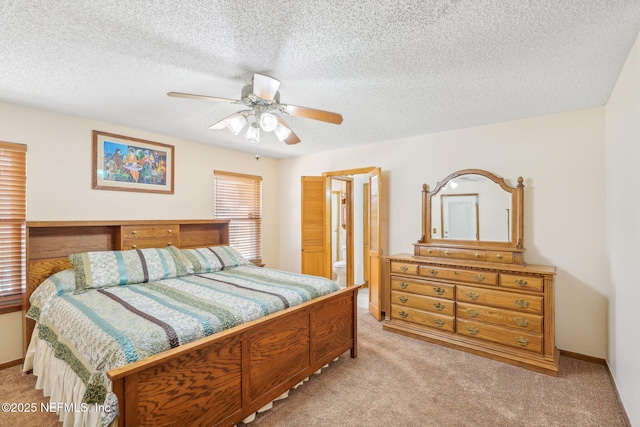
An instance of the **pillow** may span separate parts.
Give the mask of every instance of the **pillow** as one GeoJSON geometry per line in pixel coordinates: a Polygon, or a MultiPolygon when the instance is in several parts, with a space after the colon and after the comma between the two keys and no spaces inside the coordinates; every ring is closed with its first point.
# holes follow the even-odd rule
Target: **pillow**
{"type": "Polygon", "coordinates": [[[73,269],[67,269],[54,274],[42,282],[29,297],[30,307],[25,316],[39,322],[40,313],[57,297],[67,293],[71,293],[76,289],[75,280],[75,273],[73,269]]]}
{"type": "Polygon", "coordinates": [[[194,274],[208,273],[222,270],[224,266],[218,255],[210,248],[197,248],[193,249],[181,249],[181,253],[185,262],[194,274]]]}
{"type": "Polygon", "coordinates": [[[237,250],[229,246],[214,246],[212,247],[189,249],[182,249],[181,252],[185,261],[195,274],[208,273],[222,270],[226,268],[242,265],[253,265],[250,261],[246,260],[237,250]]]}
{"type": "Polygon", "coordinates": [[[171,247],[165,248],[153,248],[122,251],[106,251],[77,253],[68,256],[74,266],[76,287],[77,291],[120,285],[134,284],[181,276],[191,273],[178,248],[171,247]]]}
{"type": "Polygon", "coordinates": [[[214,252],[215,252],[220,259],[223,265],[223,269],[225,268],[246,265],[253,265],[253,263],[245,258],[234,248],[230,246],[215,246],[210,248],[214,252]]]}

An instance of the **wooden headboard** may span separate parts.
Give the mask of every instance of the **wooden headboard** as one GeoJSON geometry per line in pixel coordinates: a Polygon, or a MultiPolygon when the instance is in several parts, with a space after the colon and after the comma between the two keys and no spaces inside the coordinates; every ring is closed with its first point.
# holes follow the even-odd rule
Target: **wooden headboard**
{"type": "Polygon", "coordinates": [[[67,256],[74,253],[93,251],[124,250],[171,246],[182,248],[194,248],[229,244],[229,220],[131,220],[129,221],[48,221],[26,222],[26,287],[23,302],[23,353],[25,354],[36,323],[24,316],[29,308],[29,298],[40,283],[53,274],[73,267],[67,256]]]}

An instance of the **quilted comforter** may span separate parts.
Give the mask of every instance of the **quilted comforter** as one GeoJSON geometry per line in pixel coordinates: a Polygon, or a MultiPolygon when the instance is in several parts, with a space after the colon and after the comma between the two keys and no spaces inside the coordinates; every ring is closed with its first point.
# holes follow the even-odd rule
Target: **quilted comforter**
{"type": "Polygon", "coordinates": [[[80,292],[75,290],[73,269],[55,274],[41,284],[31,297],[31,307],[27,315],[38,323],[38,338],[47,342],[55,352],[55,357],[66,362],[87,387],[82,402],[104,404],[115,400],[106,373],[110,370],[272,313],[304,302],[340,289],[335,283],[327,279],[252,266],[241,266],[212,273],[191,275],[140,284],[110,287],[80,292]]]}

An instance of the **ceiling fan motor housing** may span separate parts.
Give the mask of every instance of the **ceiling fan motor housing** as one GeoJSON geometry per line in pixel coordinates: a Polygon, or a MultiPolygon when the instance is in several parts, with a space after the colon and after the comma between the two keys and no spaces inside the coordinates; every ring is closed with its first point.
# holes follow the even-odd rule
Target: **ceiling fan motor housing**
{"type": "Polygon", "coordinates": [[[275,93],[273,100],[269,101],[261,98],[254,94],[253,84],[249,84],[242,87],[241,98],[242,102],[246,105],[252,107],[260,106],[268,108],[275,108],[279,105],[280,99],[280,93],[278,92],[275,93]]]}

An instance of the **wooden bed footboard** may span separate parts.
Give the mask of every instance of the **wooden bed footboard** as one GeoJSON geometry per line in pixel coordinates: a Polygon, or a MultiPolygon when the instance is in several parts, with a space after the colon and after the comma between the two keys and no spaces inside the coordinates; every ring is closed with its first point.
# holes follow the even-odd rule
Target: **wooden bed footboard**
{"type": "Polygon", "coordinates": [[[291,388],[349,349],[351,357],[357,357],[357,287],[351,287],[331,294],[177,348],[108,372],[120,405],[118,426],[202,425],[207,426],[231,426],[241,421],[291,388]]]}

